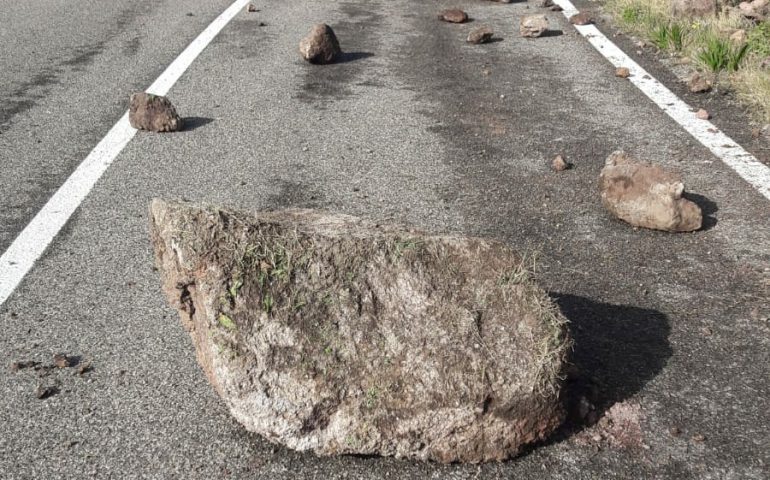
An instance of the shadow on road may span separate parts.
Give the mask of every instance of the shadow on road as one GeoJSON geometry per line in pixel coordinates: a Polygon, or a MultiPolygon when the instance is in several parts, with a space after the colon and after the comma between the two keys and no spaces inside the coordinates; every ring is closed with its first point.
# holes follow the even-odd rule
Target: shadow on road
{"type": "Polygon", "coordinates": [[[184,128],[183,126],[183,131],[192,131],[209,124],[214,121],[214,119],[205,117],[184,117],[183,120],[184,128]]]}
{"type": "Polygon", "coordinates": [[[570,332],[574,341],[574,350],[571,358],[574,368],[567,381],[565,392],[569,417],[561,431],[552,440],[560,441],[595,423],[607,409],[639,392],[647,383],[662,371],[673,352],[668,340],[670,332],[669,320],[665,315],[655,310],[597,302],[583,297],[552,292],[552,297],[570,321],[570,332]],[[589,415],[579,414],[581,398],[588,400],[596,409],[589,415]]]}
{"type": "Polygon", "coordinates": [[[372,57],[375,54],[368,52],[343,52],[335,61],[334,63],[347,63],[356,61],[372,57]]]}
{"type": "Polygon", "coordinates": [[[704,196],[688,192],[685,192],[683,197],[697,204],[701,208],[703,217],[701,230],[705,231],[710,229],[717,225],[717,219],[713,216],[718,210],[717,204],[704,196]]]}

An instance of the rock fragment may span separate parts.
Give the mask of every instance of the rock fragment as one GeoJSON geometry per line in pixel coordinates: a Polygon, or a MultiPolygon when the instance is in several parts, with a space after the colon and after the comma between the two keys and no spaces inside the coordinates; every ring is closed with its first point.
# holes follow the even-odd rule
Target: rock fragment
{"type": "Polygon", "coordinates": [[[532,3],[533,6],[539,8],[548,8],[553,6],[554,4],[552,0],[533,0],[532,3]]]}
{"type": "Polygon", "coordinates": [[[628,78],[630,75],[630,70],[626,67],[618,67],[616,70],[615,74],[617,77],[624,78],[628,78]]]}
{"type": "Polygon", "coordinates": [[[522,37],[535,38],[539,37],[548,30],[548,18],[544,15],[541,14],[537,15],[521,16],[520,23],[520,34],[522,37]]]}
{"type": "Polygon", "coordinates": [[[770,1],[766,0],[754,0],[750,2],[741,2],[738,6],[738,10],[743,17],[750,20],[758,22],[766,20],[770,14],[770,1]]]}
{"type": "Polygon", "coordinates": [[[482,26],[471,31],[467,38],[467,42],[473,44],[480,44],[489,42],[493,38],[494,32],[490,27],[486,26],[482,26]]]}
{"type": "Polygon", "coordinates": [[[609,155],[600,175],[601,200],[606,209],[616,217],[635,226],[673,232],[686,232],[700,229],[702,224],[702,210],[693,202],[683,197],[684,186],[679,175],[665,170],[660,166],[638,161],[621,151],[616,151],[609,155]]]}
{"type": "Polygon", "coordinates": [[[259,12],[259,9],[253,4],[249,4],[247,8],[247,11],[252,13],[255,12],[259,12]]]}
{"type": "Polygon", "coordinates": [[[67,368],[73,366],[74,362],[71,358],[64,354],[58,353],[53,356],[53,362],[55,367],[60,368],[67,368]]]}
{"type": "Polygon", "coordinates": [[[439,12],[438,18],[442,21],[452,23],[463,23],[467,21],[468,17],[467,13],[462,10],[458,9],[449,9],[439,12]]]}
{"type": "Polygon", "coordinates": [[[563,157],[562,155],[558,155],[551,161],[551,169],[556,172],[560,172],[569,169],[571,166],[563,157]]]}
{"type": "Polygon", "coordinates": [[[580,26],[584,25],[588,25],[593,23],[592,17],[586,12],[581,12],[574,15],[569,18],[571,24],[580,26]]]}
{"type": "Polygon", "coordinates": [[[688,87],[691,93],[704,93],[710,91],[712,87],[711,81],[706,78],[701,76],[698,72],[694,72],[688,81],[688,87]]]}
{"type": "Polygon", "coordinates": [[[700,108],[696,113],[696,117],[699,119],[704,120],[709,120],[711,117],[707,110],[700,108]]]}
{"type": "Polygon", "coordinates": [[[294,449],[325,455],[350,454],[381,455],[449,462],[499,461],[517,454],[524,445],[542,440],[560,424],[565,414],[559,398],[569,344],[563,318],[545,292],[531,281],[520,257],[498,242],[459,236],[435,236],[401,227],[374,224],[354,217],[299,210],[252,214],[154,199],[150,209],[152,240],[164,291],[191,335],[201,367],[236,419],[249,430],[294,449]]]}
{"type": "Polygon", "coordinates": [[[299,50],[303,58],[307,61],[313,64],[328,64],[334,62],[342,53],[337,37],[331,27],[322,23],[314,26],[306,37],[302,39],[299,46],[299,50]]]}
{"type": "Polygon", "coordinates": [[[39,399],[43,400],[48,398],[58,393],[59,389],[57,387],[49,385],[39,385],[35,391],[35,396],[39,399]]]}
{"type": "Polygon", "coordinates": [[[129,122],[133,128],[155,132],[169,132],[178,131],[183,128],[183,120],[180,118],[171,102],[166,97],[143,92],[131,94],[130,100],[129,117],[129,122]]]}

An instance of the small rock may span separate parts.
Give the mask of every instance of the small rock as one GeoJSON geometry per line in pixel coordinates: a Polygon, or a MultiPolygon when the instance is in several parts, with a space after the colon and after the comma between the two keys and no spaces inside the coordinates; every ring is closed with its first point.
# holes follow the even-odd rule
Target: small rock
{"type": "Polygon", "coordinates": [[[712,87],[711,81],[703,77],[697,72],[694,72],[688,81],[688,85],[690,92],[695,93],[704,93],[710,91],[712,87]]]}
{"type": "Polygon", "coordinates": [[[550,7],[554,5],[552,0],[533,0],[531,4],[535,7],[542,8],[546,8],[550,7]]]}
{"type": "Polygon", "coordinates": [[[489,42],[493,38],[494,32],[490,27],[486,26],[482,26],[471,31],[467,38],[467,42],[473,44],[480,44],[489,42]]]}
{"type": "Polygon", "coordinates": [[[696,17],[702,17],[715,14],[717,11],[717,0],[673,0],[671,4],[671,12],[674,16],[681,17],[687,17],[691,18],[696,17]]]}
{"type": "Polygon", "coordinates": [[[556,12],[562,12],[563,10],[564,9],[560,6],[555,4],[550,7],[550,9],[551,11],[556,12]]]}
{"type": "Polygon", "coordinates": [[[540,37],[548,28],[548,20],[545,15],[539,14],[541,15],[535,15],[525,16],[520,19],[520,36],[525,37],[533,38],[540,37]]]}
{"type": "Polygon", "coordinates": [[[179,116],[171,102],[166,97],[143,92],[133,94],[130,98],[129,121],[133,128],[155,132],[169,132],[178,131],[183,128],[183,121],[179,116]]]}
{"type": "Polygon", "coordinates": [[[302,39],[299,45],[299,50],[303,58],[311,64],[328,64],[334,62],[342,53],[337,37],[331,27],[322,23],[314,26],[305,38],[302,39]]]}
{"type": "Polygon", "coordinates": [[[742,45],[746,43],[748,39],[746,31],[743,29],[738,29],[732,33],[729,37],[729,39],[733,44],[738,45],[742,45]]]}
{"type": "Polygon", "coordinates": [[[677,437],[681,435],[681,433],[682,433],[680,428],[676,426],[672,426],[669,430],[669,432],[672,436],[677,437]]]}
{"type": "Polygon", "coordinates": [[[45,399],[50,397],[58,393],[58,388],[54,386],[39,385],[36,389],[35,394],[38,399],[45,399]]]}
{"type": "Polygon", "coordinates": [[[58,368],[67,368],[72,366],[73,362],[71,358],[64,354],[59,353],[54,355],[53,358],[54,365],[58,368]]]}
{"type": "Polygon", "coordinates": [[[444,10],[439,13],[438,18],[443,21],[453,23],[465,23],[468,19],[468,15],[463,10],[457,9],[447,9],[449,10],[444,10]]]}
{"type": "Polygon", "coordinates": [[[491,70],[487,68],[483,68],[485,69],[482,69],[482,75],[487,76],[489,76],[491,74],[491,70]]]}
{"type": "Polygon", "coordinates": [[[705,120],[709,120],[711,117],[709,113],[704,109],[700,109],[696,112],[696,116],[698,119],[705,120]]]}
{"type": "Polygon", "coordinates": [[[628,78],[630,75],[630,70],[626,67],[619,67],[618,69],[617,67],[615,74],[617,77],[624,78],[628,78]]]}
{"type": "Polygon", "coordinates": [[[581,12],[572,16],[569,20],[571,24],[576,25],[588,25],[593,23],[592,17],[586,12],[581,12]]]}
{"type": "Polygon", "coordinates": [[[695,433],[691,438],[692,441],[697,443],[701,443],[705,441],[707,439],[706,438],[703,434],[699,433],[695,433]]]}
{"type": "Polygon", "coordinates": [[[562,155],[558,155],[551,161],[551,168],[553,171],[560,172],[569,169],[571,165],[564,159],[562,155]]]}
{"type": "Polygon", "coordinates": [[[76,373],[81,376],[93,370],[93,368],[90,362],[84,362],[80,364],[79,363],[76,373]]]}
{"type": "Polygon", "coordinates": [[[259,9],[253,4],[249,4],[247,8],[247,11],[250,12],[259,12],[259,9]]]}
{"type": "Polygon", "coordinates": [[[634,226],[673,232],[686,232],[700,229],[702,224],[702,213],[700,207],[693,202],[683,197],[684,189],[680,176],[653,164],[636,160],[622,151],[616,151],[609,155],[601,172],[600,177],[601,200],[606,209],[618,218],[634,226]]]}

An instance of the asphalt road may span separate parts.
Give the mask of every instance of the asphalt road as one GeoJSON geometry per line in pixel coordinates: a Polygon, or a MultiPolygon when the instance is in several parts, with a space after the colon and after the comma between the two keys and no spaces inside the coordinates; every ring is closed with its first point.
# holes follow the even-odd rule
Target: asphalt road
{"type": "MultiPolygon", "coordinates": [[[[466,9],[475,20],[467,25],[439,24],[434,15],[450,1],[257,1],[258,13],[240,13],[193,64],[168,95],[191,126],[184,132],[160,135],[141,132],[129,144],[12,297],[0,309],[0,364],[29,360],[49,362],[53,353],[65,352],[92,363],[93,369],[81,376],[67,369],[46,374],[0,368],[0,478],[402,478],[768,478],[770,471],[770,203],[713,156],[626,81],[558,14],[548,13],[556,34],[531,41],[517,36],[517,17],[537,9],[479,0],[450,2],[466,9]],[[640,406],[641,439],[626,446],[591,440],[597,429],[575,424],[515,460],[481,466],[445,465],[376,458],[319,458],[273,446],[234,422],[197,367],[189,338],[161,295],[149,245],[147,207],[159,195],[257,210],[291,206],[312,207],[412,225],[436,232],[452,231],[501,239],[521,251],[539,252],[538,277],[571,319],[579,377],[569,391],[576,395],[593,389],[599,414],[616,404],[640,406]],[[608,216],[599,202],[596,179],[607,155],[618,148],[680,170],[709,217],[702,232],[675,235],[634,229],[608,216]],[[347,54],[340,64],[320,67],[303,64],[296,51],[299,39],[319,20],[333,25],[347,54]],[[482,47],[464,43],[468,30],[483,23],[493,26],[502,40],[482,47]],[[549,171],[546,160],[562,152],[576,167],[559,175],[549,171]],[[42,401],[34,395],[38,385],[56,385],[60,392],[42,401]]],[[[0,21],[0,113],[0,252],[4,249],[126,109],[129,92],[146,88],[196,35],[230,3],[220,0],[47,2],[4,2],[0,21]]]]}

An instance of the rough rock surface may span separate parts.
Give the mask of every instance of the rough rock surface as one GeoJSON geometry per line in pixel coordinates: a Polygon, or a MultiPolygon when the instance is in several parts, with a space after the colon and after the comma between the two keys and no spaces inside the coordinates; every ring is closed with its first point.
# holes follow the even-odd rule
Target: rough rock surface
{"type": "Polygon", "coordinates": [[[564,414],[559,398],[566,353],[569,347],[564,318],[544,292],[532,282],[520,258],[498,242],[455,236],[433,236],[396,227],[376,225],[353,217],[300,210],[253,214],[154,200],[150,208],[152,239],[164,290],[193,339],[200,364],[236,419],[248,429],[290,448],[322,454],[373,454],[451,462],[476,462],[505,459],[520,452],[524,445],[543,439],[561,423],[564,414]]]}
{"type": "Polygon", "coordinates": [[[523,37],[528,37],[535,38],[540,36],[548,30],[548,18],[544,15],[538,15],[523,16],[520,20],[520,35],[523,37]]]}
{"type": "Polygon", "coordinates": [[[688,87],[691,93],[703,93],[707,92],[711,90],[712,86],[711,82],[706,78],[695,72],[691,76],[688,81],[688,87]]]}
{"type": "Polygon", "coordinates": [[[570,17],[569,20],[571,24],[580,26],[584,25],[588,25],[593,23],[593,19],[591,15],[586,12],[580,12],[570,17]]]}
{"type": "Polygon", "coordinates": [[[551,168],[553,171],[560,172],[566,170],[570,168],[570,164],[566,161],[562,155],[558,155],[551,161],[551,168]]]}
{"type": "Polygon", "coordinates": [[[467,38],[467,43],[478,44],[487,43],[493,38],[494,32],[490,27],[486,26],[482,26],[471,31],[467,38]]]}
{"type": "Polygon", "coordinates": [[[171,102],[166,97],[140,92],[131,95],[130,99],[129,116],[129,121],[132,127],[137,129],[158,132],[167,132],[178,131],[183,128],[183,121],[179,116],[171,102]]]}
{"type": "Polygon", "coordinates": [[[742,16],[748,19],[756,21],[764,21],[770,14],[770,0],[754,0],[751,2],[742,2],[738,5],[738,9],[742,16]]]}
{"type": "Polygon", "coordinates": [[[673,0],[671,4],[671,11],[674,16],[683,17],[701,17],[715,14],[717,10],[717,0],[673,0]]]}
{"type": "Polygon", "coordinates": [[[468,19],[468,15],[463,11],[459,9],[447,9],[449,10],[444,10],[439,13],[438,18],[443,21],[453,23],[465,23],[468,19]]]}
{"type": "Polygon", "coordinates": [[[615,75],[618,77],[623,78],[627,78],[630,76],[630,72],[629,68],[625,67],[618,67],[616,70],[615,75]]]}
{"type": "Polygon", "coordinates": [[[675,232],[695,231],[701,228],[702,220],[701,209],[694,202],[683,198],[684,186],[679,175],[665,170],[660,166],[638,161],[621,151],[616,151],[609,155],[600,175],[600,186],[602,203],[613,215],[633,225],[646,228],[675,232]]]}
{"type": "Polygon", "coordinates": [[[299,50],[303,58],[307,61],[313,64],[328,64],[334,62],[342,53],[337,37],[331,27],[322,23],[314,26],[306,37],[300,41],[299,50]]]}

